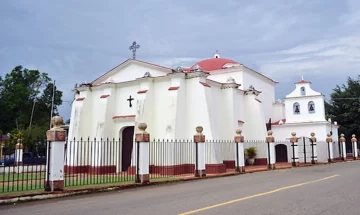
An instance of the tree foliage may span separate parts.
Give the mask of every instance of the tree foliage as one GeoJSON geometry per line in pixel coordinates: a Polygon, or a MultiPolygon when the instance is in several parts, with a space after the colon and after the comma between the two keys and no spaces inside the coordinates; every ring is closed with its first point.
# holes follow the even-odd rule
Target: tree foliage
{"type": "MultiPolygon", "coordinates": [[[[11,72],[2,77],[0,75],[0,105],[1,109],[0,114],[0,130],[5,133],[17,134],[20,132],[28,137],[33,136],[34,133],[38,133],[44,135],[46,130],[49,129],[50,123],[51,109],[53,90],[53,84],[51,79],[47,73],[41,73],[37,70],[31,70],[24,68],[21,66],[16,66],[11,72]]],[[[56,89],[54,99],[54,110],[53,114],[57,116],[58,112],[57,107],[62,104],[62,92],[56,89]]]]}
{"type": "Polygon", "coordinates": [[[338,85],[334,88],[331,97],[331,101],[325,104],[325,108],[327,117],[333,119],[331,120],[337,121],[340,126],[339,133],[344,133],[348,140],[349,140],[352,134],[356,134],[356,136],[360,136],[360,75],[358,75],[356,79],[348,78],[347,83],[340,86],[338,85]]]}

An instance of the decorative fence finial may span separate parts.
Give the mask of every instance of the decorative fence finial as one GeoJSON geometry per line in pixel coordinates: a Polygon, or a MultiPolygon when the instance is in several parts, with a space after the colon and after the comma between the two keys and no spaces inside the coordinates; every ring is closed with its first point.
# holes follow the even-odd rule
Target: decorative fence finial
{"type": "Polygon", "coordinates": [[[297,143],[299,138],[297,137],[296,136],[296,132],[293,132],[291,133],[292,137],[290,139],[291,142],[293,143],[297,143]]]}
{"type": "Polygon", "coordinates": [[[242,132],[242,130],[238,128],[237,130],[236,128],[236,132],[237,136],[241,136],[242,132]]]}
{"type": "Polygon", "coordinates": [[[201,126],[197,126],[196,129],[196,131],[198,135],[202,135],[203,127],[201,126]]]}
{"type": "Polygon", "coordinates": [[[340,142],[346,142],[345,135],[342,133],[340,136],[340,142]]]}
{"type": "Polygon", "coordinates": [[[147,126],[147,124],[145,123],[140,123],[139,122],[138,127],[140,131],[139,133],[143,133],[144,134],[148,132],[146,132],[147,126]]]}
{"type": "Polygon", "coordinates": [[[64,130],[60,127],[64,125],[64,122],[62,117],[58,116],[54,116],[51,120],[51,124],[54,126],[49,130],[64,130]]]}
{"type": "Polygon", "coordinates": [[[330,133],[327,134],[326,142],[330,143],[331,141],[332,143],[332,137],[330,133]]]}
{"type": "Polygon", "coordinates": [[[271,135],[274,133],[270,130],[268,130],[267,134],[268,132],[268,136],[266,137],[266,141],[267,143],[271,143],[275,142],[275,138],[271,135]]]}
{"type": "Polygon", "coordinates": [[[311,142],[316,142],[317,140],[315,136],[315,134],[316,133],[312,132],[310,134],[311,137],[309,138],[313,141],[311,142]]]}
{"type": "Polygon", "coordinates": [[[354,143],[355,142],[357,142],[357,139],[355,134],[353,134],[352,137],[351,141],[354,143]]]}

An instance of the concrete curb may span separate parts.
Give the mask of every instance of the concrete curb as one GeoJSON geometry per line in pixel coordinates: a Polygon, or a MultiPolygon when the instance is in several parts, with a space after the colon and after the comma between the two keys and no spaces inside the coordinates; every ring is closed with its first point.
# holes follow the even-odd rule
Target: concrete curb
{"type": "Polygon", "coordinates": [[[150,182],[146,184],[126,184],[115,186],[106,186],[90,188],[75,189],[56,192],[46,192],[26,194],[22,194],[9,196],[0,196],[0,205],[13,204],[20,202],[26,202],[38,200],[44,200],[56,198],[60,198],[78,195],[94,193],[101,192],[105,192],[135,188],[139,187],[150,186],[182,182],[209,179],[225,177],[234,176],[245,174],[261,172],[265,172],[278,171],[289,169],[295,169],[305,167],[313,167],[332,164],[338,164],[351,162],[360,161],[360,160],[348,160],[346,161],[342,161],[331,163],[322,163],[296,167],[289,166],[287,167],[281,167],[273,170],[261,169],[249,172],[239,173],[235,172],[227,173],[219,175],[209,175],[205,177],[180,178],[171,180],[158,181],[150,182]]]}

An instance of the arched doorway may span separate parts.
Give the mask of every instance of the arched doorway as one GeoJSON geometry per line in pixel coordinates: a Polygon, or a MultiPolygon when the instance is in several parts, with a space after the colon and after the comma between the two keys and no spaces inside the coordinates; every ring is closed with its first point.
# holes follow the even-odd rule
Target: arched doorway
{"type": "Polygon", "coordinates": [[[127,171],[131,164],[131,159],[133,146],[134,136],[134,126],[131,126],[124,128],[122,132],[122,142],[121,161],[122,171],[127,171]]]}
{"type": "Polygon", "coordinates": [[[285,144],[279,144],[275,146],[276,162],[288,162],[288,158],[287,147],[285,144]]]}

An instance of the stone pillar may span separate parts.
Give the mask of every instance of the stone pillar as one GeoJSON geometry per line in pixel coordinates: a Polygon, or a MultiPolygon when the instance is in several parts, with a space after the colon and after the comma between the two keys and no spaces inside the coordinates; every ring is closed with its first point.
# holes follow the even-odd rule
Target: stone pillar
{"type": "Polygon", "coordinates": [[[291,133],[292,137],[291,136],[290,140],[292,144],[291,147],[292,145],[292,166],[299,166],[299,154],[298,139],[300,139],[296,137],[296,132],[293,132],[291,133]]]}
{"type": "Polygon", "coordinates": [[[273,133],[270,129],[268,132],[268,136],[266,137],[266,141],[268,145],[268,161],[267,159],[268,165],[268,169],[275,169],[275,139],[272,135],[273,133]]]}
{"type": "Polygon", "coordinates": [[[60,126],[64,125],[63,118],[59,116],[54,116],[51,121],[53,128],[47,131],[46,135],[47,135],[48,146],[47,147],[47,160],[45,182],[45,191],[60,191],[64,190],[64,155],[65,151],[66,131],[60,126]]]}
{"type": "Polygon", "coordinates": [[[23,162],[23,147],[22,140],[20,139],[18,139],[17,142],[15,149],[15,165],[18,166],[22,166],[23,162]]]}
{"type": "Polygon", "coordinates": [[[241,173],[245,172],[245,168],[244,153],[244,136],[241,135],[242,131],[241,129],[237,129],[236,132],[236,136],[234,137],[235,145],[236,143],[235,152],[235,164],[236,164],[235,168],[236,172],[240,172],[241,173]]]}
{"type": "Polygon", "coordinates": [[[347,156],[346,147],[346,138],[344,136],[346,135],[342,134],[339,136],[341,136],[340,139],[341,151],[342,151],[341,155],[341,159],[344,160],[346,160],[346,154],[347,156]]]}
{"type": "Polygon", "coordinates": [[[328,144],[328,161],[329,163],[333,162],[333,153],[332,140],[333,142],[332,137],[330,133],[328,134],[327,135],[326,141],[328,144]]]}
{"type": "Polygon", "coordinates": [[[150,134],[145,131],[147,127],[147,123],[139,123],[138,127],[140,131],[136,133],[136,138],[137,155],[135,156],[137,160],[136,163],[136,183],[139,183],[144,184],[149,182],[150,180],[149,165],[149,148],[150,134]]]}
{"type": "Polygon", "coordinates": [[[356,160],[358,156],[358,150],[357,143],[357,139],[354,133],[352,136],[352,137],[351,141],[353,146],[353,159],[356,160]]]}
{"type": "Polygon", "coordinates": [[[196,132],[197,132],[194,136],[194,141],[196,145],[196,154],[195,173],[195,177],[202,177],[206,176],[205,159],[205,135],[202,134],[203,128],[202,126],[197,126],[196,128],[196,132]]]}
{"type": "Polygon", "coordinates": [[[317,138],[315,137],[315,133],[313,132],[309,135],[311,135],[310,139],[312,148],[312,164],[316,164],[318,163],[317,152],[317,146],[316,141],[317,143],[317,138]]]}

